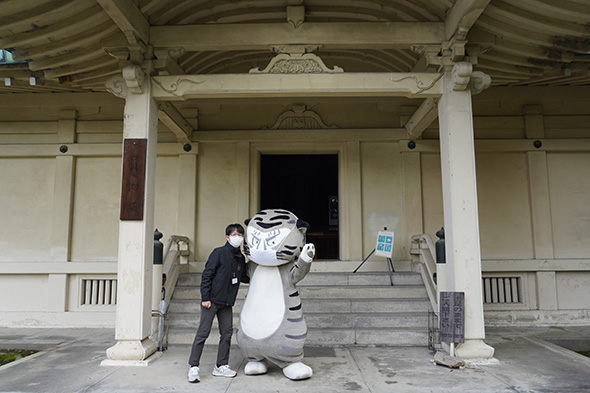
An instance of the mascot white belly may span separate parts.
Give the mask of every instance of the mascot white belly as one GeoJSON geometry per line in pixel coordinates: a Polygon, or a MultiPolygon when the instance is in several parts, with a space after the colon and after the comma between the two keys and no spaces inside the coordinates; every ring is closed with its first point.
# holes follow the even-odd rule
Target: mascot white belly
{"type": "Polygon", "coordinates": [[[251,279],[248,294],[243,307],[241,316],[240,325],[243,332],[250,337],[256,339],[263,339],[273,334],[279,327],[282,323],[285,311],[285,305],[283,299],[283,286],[278,267],[258,266],[251,279]]]}

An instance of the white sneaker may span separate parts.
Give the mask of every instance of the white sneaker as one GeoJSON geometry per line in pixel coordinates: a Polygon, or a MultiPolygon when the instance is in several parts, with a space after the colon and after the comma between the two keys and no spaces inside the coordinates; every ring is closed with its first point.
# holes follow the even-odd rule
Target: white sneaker
{"type": "Polygon", "coordinates": [[[195,366],[194,366],[190,368],[188,374],[188,382],[192,383],[196,383],[200,382],[199,367],[195,366]]]}
{"type": "Polygon", "coordinates": [[[219,367],[215,366],[213,371],[212,374],[214,376],[218,376],[231,378],[235,377],[237,373],[234,371],[230,369],[229,365],[223,365],[219,367]]]}

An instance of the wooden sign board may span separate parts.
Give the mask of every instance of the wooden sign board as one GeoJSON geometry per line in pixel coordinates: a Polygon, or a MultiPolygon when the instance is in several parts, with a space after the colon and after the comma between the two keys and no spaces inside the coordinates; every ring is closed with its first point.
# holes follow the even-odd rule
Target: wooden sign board
{"type": "Polygon", "coordinates": [[[440,341],[448,343],[464,343],[464,307],[465,303],[464,298],[464,292],[440,292],[440,341]]]}
{"type": "Polygon", "coordinates": [[[125,139],[124,144],[123,161],[122,180],[121,199],[120,220],[143,220],[145,184],[146,161],[147,149],[147,139],[125,139]]]}

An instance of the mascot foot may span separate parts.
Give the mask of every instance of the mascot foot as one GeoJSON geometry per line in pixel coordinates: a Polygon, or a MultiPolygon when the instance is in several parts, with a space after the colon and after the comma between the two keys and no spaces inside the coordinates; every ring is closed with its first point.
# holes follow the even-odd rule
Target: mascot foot
{"type": "Polygon", "coordinates": [[[263,361],[251,361],[246,364],[246,365],[244,369],[244,373],[247,375],[257,375],[264,374],[267,372],[268,368],[267,364],[263,361]]]}
{"type": "Polygon", "coordinates": [[[283,374],[288,378],[292,380],[300,380],[309,378],[313,375],[312,369],[308,366],[300,362],[299,362],[288,365],[290,366],[283,368],[283,374]]]}

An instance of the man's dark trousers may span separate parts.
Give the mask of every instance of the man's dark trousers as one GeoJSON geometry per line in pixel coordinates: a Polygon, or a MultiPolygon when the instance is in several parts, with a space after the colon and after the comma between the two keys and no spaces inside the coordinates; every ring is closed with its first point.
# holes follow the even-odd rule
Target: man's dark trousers
{"type": "Polygon", "coordinates": [[[217,315],[220,335],[220,340],[218,350],[216,366],[229,365],[229,355],[233,330],[233,314],[231,306],[225,306],[211,303],[211,308],[206,308],[201,306],[200,324],[192,346],[191,354],[189,358],[189,362],[190,366],[199,366],[200,360],[205,342],[210,333],[214,317],[217,315]]]}

